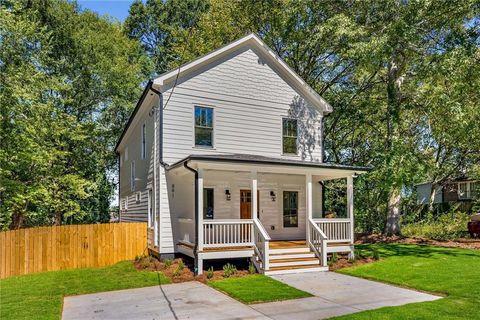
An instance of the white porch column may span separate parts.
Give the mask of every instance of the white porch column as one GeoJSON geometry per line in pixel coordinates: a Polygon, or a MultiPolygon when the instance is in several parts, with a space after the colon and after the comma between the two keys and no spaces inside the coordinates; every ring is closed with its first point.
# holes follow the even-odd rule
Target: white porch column
{"type": "Polygon", "coordinates": [[[353,175],[351,175],[347,177],[347,213],[348,217],[350,220],[350,229],[351,237],[350,241],[352,245],[354,242],[354,212],[353,203],[354,199],[353,190],[353,175]]]}
{"type": "Polygon", "coordinates": [[[204,190],[203,184],[204,186],[203,179],[203,169],[199,169],[197,170],[198,174],[197,187],[198,188],[197,203],[198,225],[198,250],[201,251],[203,250],[203,196],[203,188],[204,190]]]}
{"type": "Polygon", "coordinates": [[[251,207],[252,217],[255,220],[259,219],[258,218],[258,188],[257,171],[252,171],[251,174],[251,203],[252,209],[251,207]]]}
{"type": "Polygon", "coordinates": [[[312,175],[310,174],[306,174],[306,231],[307,241],[309,241],[310,237],[310,226],[309,222],[313,217],[313,212],[312,214],[313,208],[313,204],[312,183],[312,175]]]}

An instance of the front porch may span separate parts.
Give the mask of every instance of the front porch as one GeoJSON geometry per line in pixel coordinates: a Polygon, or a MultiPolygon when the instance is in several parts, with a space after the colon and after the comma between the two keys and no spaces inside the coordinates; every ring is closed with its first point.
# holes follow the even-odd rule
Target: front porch
{"type": "MultiPolygon", "coordinates": [[[[353,177],[363,170],[351,168],[326,168],[322,164],[302,166],[282,165],[260,165],[256,163],[235,164],[228,161],[191,161],[189,164],[197,173],[191,196],[196,199],[193,210],[196,214],[196,218],[188,219],[188,191],[180,200],[176,194],[170,195],[175,212],[171,215],[179,222],[175,233],[176,243],[176,251],[195,258],[199,275],[203,270],[203,260],[249,257],[261,273],[296,272],[300,269],[327,270],[327,254],[334,252],[347,252],[353,256],[353,177]],[[334,179],[346,179],[346,212],[344,218],[325,218],[322,199],[322,182],[334,179]]],[[[179,189],[186,190],[189,183],[185,182],[190,172],[179,166],[170,170],[169,189],[179,189]]]]}

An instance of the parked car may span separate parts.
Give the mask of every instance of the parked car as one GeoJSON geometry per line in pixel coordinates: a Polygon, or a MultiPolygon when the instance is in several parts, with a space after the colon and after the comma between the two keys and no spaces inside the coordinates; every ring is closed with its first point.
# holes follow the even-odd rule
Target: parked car
{"type": "Polygon", "coordinates": [[[468,231],[471,237],[480,237],[480,213],[477,213],[471,217],[471,221],[468,222],[468,231]]]}

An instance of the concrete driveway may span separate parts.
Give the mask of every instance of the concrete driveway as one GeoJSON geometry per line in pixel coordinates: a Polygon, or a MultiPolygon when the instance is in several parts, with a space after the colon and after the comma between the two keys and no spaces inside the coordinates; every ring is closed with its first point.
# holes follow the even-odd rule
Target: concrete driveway
{"type": "Polygon", "coordinates": [[[274,278],[305,291],[312,293],[314,297],[261,304],[245,305],[199,282],[191,282],[92,294],[69,297],[65,297],[62,316],[63,320],[82,319],[198,319],[218,320],[223,319],[319,319],[388,306],[395,306],[409,303],[435,300],[439,297],[375,282],[329,272],[313,272],[311,273],[279,275],[274,278]]]}

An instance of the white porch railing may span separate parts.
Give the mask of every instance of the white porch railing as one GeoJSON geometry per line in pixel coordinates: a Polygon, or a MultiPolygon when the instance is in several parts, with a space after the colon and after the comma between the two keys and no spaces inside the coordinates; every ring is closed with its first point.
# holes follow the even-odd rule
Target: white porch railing
{"type": "Polygon", "coordinates": [[[203,220],[203,248],[220,247],[250,246],[254,245],[253,238],[253,220],[241,219],[216,219],[212,220],[203,220]]]}
{"type": "Polygon", "coordinates": [[[331,219],[313,219],[313,221],[323,232],[326,236],[328,238],[328,242],[351,242],[352,238],[352,229],[351,220],[347,218],[335,218],[331,219]]]}
{"type": "Polygon", "coordinates": [[[310,219],[308,219],[308,226],[309,230],[307,240],[310,247],[315,253],[320,260],[322,266],[327,266],[327,237],[317,224],[317,223],[310,219]]]}
{"type": "Polygon", "coordinates": [[[269,242],[271,239],[270,237],[259,220],[255,219],[253,224],[254,228],[254,246],[257,257],[261,260],[263,269],[265,271],[269,270],[269,242]]]}

